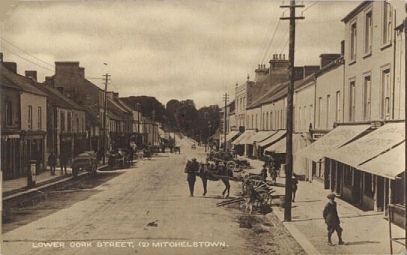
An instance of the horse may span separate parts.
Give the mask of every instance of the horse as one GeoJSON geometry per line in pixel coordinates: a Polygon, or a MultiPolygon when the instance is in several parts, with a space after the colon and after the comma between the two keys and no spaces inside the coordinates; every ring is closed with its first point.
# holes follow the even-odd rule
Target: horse
{"type": "Polygon", "coordinates": [[[221,180],[225,186],[225,188],[222,193],[222,196],[226,198],[229,197],[230,193],[230,183],[229,181],[232,176],[233,178],[233,171],[227,168],[225,165],[221,164],[216,165],[214,164],[205,164],[201,163],[200,166],[200,170],[198,174],[197,174],[202,180],[204,191],[204,196],[206,195],[207,191],[206,184],[207,186],[207,180],[213,181],[217,181],[221,180]]]}

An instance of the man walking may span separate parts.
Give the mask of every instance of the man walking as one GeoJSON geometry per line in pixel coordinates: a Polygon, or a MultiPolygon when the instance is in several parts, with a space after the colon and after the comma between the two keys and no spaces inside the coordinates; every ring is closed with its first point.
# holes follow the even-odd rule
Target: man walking
{"type": "Polygon", "coordinates": [[[205,165],[205,163],[202,163],[200,164],[199,175],[201,178],[203,186],[204,191],[203,194],[204,197],[207,193],[207,186],[208,166],[209,168],[207,161],[205,165]]]}
{"type": "Polygon", "coordinates": [[[53,151],[52,153],[51,151],[51,153],[48,158],[48,164],[50,167],[50,171],[51,175],[55,175],[56,165],[56,156],[53,151]]]}
{"type": "Polygon", "coordinates": [[[199,164],[196,160],[196,158],[193,158],[192,161],[188,161],[186,167],[185,171],[187,174],[187,180],[189,185],[190,195],[192,198],[194,194],[194,187],[196,179],[196,174],[198,173],[199,169],[199,164]]]}
{"type": "Polygon", "coordinates": [[[343,245],[344,243],[342,239],[342,231],[343,231],[340,225],[340,221],[337,210],[337,205],[335,201],[334,201],[336,196],[334,193],[330,193],[327,197],[328,198],[328,202],[325,207],[323,211],[323,216],[327,225],[328,233],[328,245],[333,245],[332,242],[331,238],[332,234],[336,231],[338,236],[339,241],[338,245],[343,245]]]}

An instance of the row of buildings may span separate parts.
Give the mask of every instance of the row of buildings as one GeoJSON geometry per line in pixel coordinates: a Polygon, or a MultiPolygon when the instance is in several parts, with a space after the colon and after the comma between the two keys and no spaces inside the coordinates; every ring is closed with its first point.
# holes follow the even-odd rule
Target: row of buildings
{"type": "Polygon", "coordinates": [[[45,78],[44,82],[37,82],[37,72],[29,70],[22,75],[18,73],[16,62],[3,62],[3,56],[0,52],[0,71],[1,119],[0,123],[1,135],[1,169],[5,180],[26,176],[30,162],[35,161],[37,165],[37,172],[46,169],[49,154],[53,152],[58,158],[64,157],[70,160],[76,155],[84,151],[91,150],[103,155],[104,151],[118,148],[141,147],[148,145],[159,145],[163,132],[160,128],[158,123],[142,114],[140,106],[133,102],[128,98],[120,98],[118,93],[111,91],[105,92],[85,77],[85,69],[77,62],[55,62],[55,75],[45,78]]]}
{"type": "MultiPolygon", "coordinates": [[[[403,196],[405,188],[402,174],[405,169],[405,139],[406,37],[405,33],[406,5],[403,1],[364,1],[342,19],[345,27],[344,39],[341,43],[341,51],[337,54],[320,54],[320,66],[295,67],[294,118],[293,148],[294,152],[294,172],[309,181],[318,180],[324,182],[325,189],[330,189],[338,194],[345,200],[359,207],[369,210],[386,211],[388,204],[399,204],[405,212],[403,196]]],[[[259,158],[269,154],[284,164],[286,144],[285,138],[288,83],[288,61],[282,55],[274,55],[270,62],[270,66],[259,65],[255,72],[254,82],[248,79],[244,84],[236,85],[234,101],[226,107],[227,115],[226,148],[233,148],[242,155],[259,158]]],[[[220,139],[223,145],[224,136],[220,139]]]]}

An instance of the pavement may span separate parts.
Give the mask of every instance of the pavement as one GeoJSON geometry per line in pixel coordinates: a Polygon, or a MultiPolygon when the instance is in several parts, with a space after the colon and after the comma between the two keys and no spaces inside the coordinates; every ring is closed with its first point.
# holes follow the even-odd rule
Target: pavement
{"type": "MultiPolygon", "coordinates": [[[[208,193],[206,197],[201,196],[202,192],[201,180],[197,178],[195,197],[190,197],[184,171],[185,161],[191,157],[203,157],[203,147],[196,150],[189,150],[191,141],[182,138],[181,143],[185,143],[181,154],[160,155],[149,160],[142,160],[133,168],[120,170],[121,174],[92,189],[92,195],[86,199],[75,203],[53,213],[20,226],[2,234],[3,241],[2,254],[9,255],[30,254],[28,255],[81,254],[219,254],[251,254],[250,245],[245,237],[245,229],[241,229],[236,219],[237,210],[225,210],[225,208],[215,206],[216,202],[221,201],[221,193],[225,186],[220,182],[208,182],[208,193]]],[[[109,174],[109,171],[104,171],[100,174],[109,174]]],[[[85,190],[81,192],[90,192],[85,190]]]]}
{"type": "MultiPolygon", "coordinates": [[[[390,254],[389,225],[382,212],[368,211],[363,211],[352,205],[338,198],[336,199],[338,212],[341,220],[341,225],[343,229],[343,238],[346,245],[337,245],[331,246],[327,245],[327,228],[322,215],[322,211],[327,201],[326,195],[331,191],[323,189],[323,183],[317,181],[311,182],[299,181],[296,200],[292,206],[292,222],[284,222],[285,226],[292,235],[308,254],[390,254]]],[[[404,230],[396,225],[392,225],[392,231],[393,237],[404,237],[404,230]]],[[[275,207],[273,212],[283,223],[284,219],[284,209],[280,207],[275,207]]],[[[397,243],[393,242],[393,250],[394,254],[400,254],[405,251],[405,247],[397,243]]],[[[262,161],[249,159],[251,165],[257,168],[262,167],[262,161]]],[[[276,193],[282,195],[285,193],[284,187],[275,187],[276,193]]],[[[286,179],[278,177],[277,182],[283,184],[286,179]]],[[[333,242],[338,243],[336,232],[333,236],[333,242]]]]}
{"type": "MultiPolygon", "coordinates": [[[[27,177],[23,177],[19,178],[10,180],[6,180],[2,182],[2,190],[3,196],[7,196],[9,194],[13,194],[24,190],[28,188],[27,185],[27,177]]],[[[71,176],[61,174],[61,170],[60,168],[56,168],[56,173],[55,175],[51,175],[49,169],[40,173],[41,174],[36,175],[36,185],[37,187],[49,182],[57,181],[63,179],[68,178],[71,176]]],[[[70,171],[71,173],[71,169],[66,169],[70,171]]]]}

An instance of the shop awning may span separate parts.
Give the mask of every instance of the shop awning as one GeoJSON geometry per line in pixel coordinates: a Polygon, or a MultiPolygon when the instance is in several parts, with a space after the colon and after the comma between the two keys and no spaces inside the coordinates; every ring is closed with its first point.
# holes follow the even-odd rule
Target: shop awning
{"type": "Polygon", "coordinates": [[[242,144],[246,144],[245,141],[249,139],[251,139],[249,138],[256,134],[256,131],[254,130],[247,130],[235,140],[231,143],[235,145],[242,144]]]}
{"type": "Polygon", "coordinates": [[[286,153],[286,138],[284,137],[275,143],[266,148],[265,151],[269,152],[278,153],[286,153]]]}
{"type": "Polygon", "coordinates": [[[360,165],[375,157],[380,154],[405,141],[405,126],[404,122],[400,122],[396,123],[388,123],[366,135],[326,155],[329,158],[343,163],[351,166],[358,169],[360,165]]]}
{"type": "Polygon", "coordinates": [[[257,146],[264,147],[274,143],[276,141],[282,137],[285,136],[286,132],[286,130],[279,130],[277,131],[278,132],[274,131],[275,133],[273,134],[268,138],[258,143],[257,146]]]}
{"type": "Polygon", "coordinates": [[[367,130],[371,125],[342,125],[337,127],[310,145],[297,152],[297,155],[310,159],[316,162],[320,161],[325,155],[347,143],[363,132],[367,130]]]}
{"type": "Polygon", "coordinates": [[[391,179],[395,179],[398,175],[404,172],[405,166],[405,142],[404,142],[384,153],[362,164],[358,167],[360,170],[374,174],[380,176],[391,179]]]}
{"type": "Polygon", "coordinates": [[[239,131],[230,131],[226,136],[226,141],[228,142],[233,139],[238,135],[239,135],[239,131]]]}
{"type": "Polygon", "coordinates": [[[258,131],[255,135],[250,138],[249,144],[253,144],[255,142],[257,143],[263,141],[268,138],[272,136],[272,135],[276,133],[276,131],[258,131]]]}

